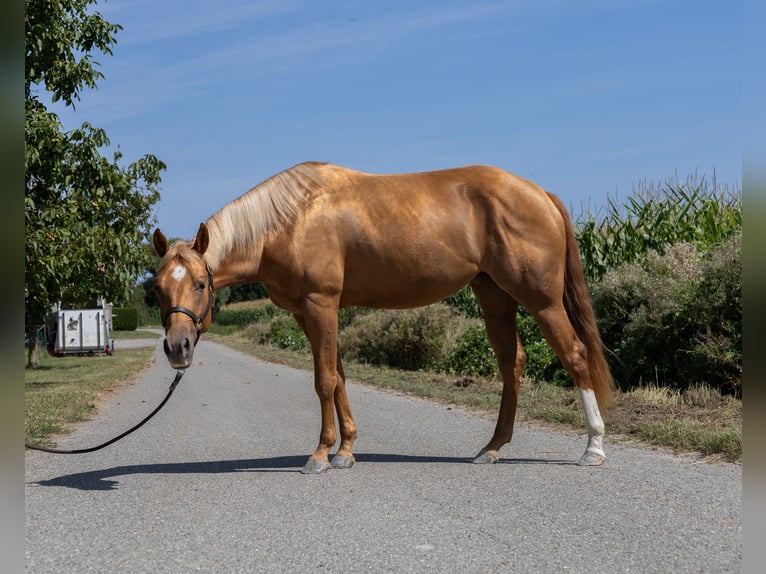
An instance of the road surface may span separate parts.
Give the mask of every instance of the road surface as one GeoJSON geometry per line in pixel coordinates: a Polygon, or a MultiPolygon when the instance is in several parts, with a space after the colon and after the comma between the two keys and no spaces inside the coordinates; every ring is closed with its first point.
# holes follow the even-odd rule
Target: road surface
{"type": "MultiPolygon", "coordinates": [[[[203,339],[196,350],[194,362],[165,409],[136,433],[99,452],[81,455],[58,455],[28,451],[25,460],[26,498],[26,571],[30,573],[183,572],[506,572],[659,573],[740,572],[742,563],[741,466],[709,463],[606,441],[607,463],[597,469],[575,466],[587,443],[584,433],[562,433],[517,424],[513,444],[502,449],[500,463],[486,467],[468,463],[493,432],[494,420],[461,409],[355,384],[348,389],[360,433],[355,450],[358,463],[352,468],[310,477],[299,472],[318,440],[319,410],[311,373],[267,363],[203,339]]],[[[57,442],[61,449],[94,446],[135,424],[162,399],[173,376],[158,343],[154,365],[129,387],[105,401],[97,417],[57,442]]]]}

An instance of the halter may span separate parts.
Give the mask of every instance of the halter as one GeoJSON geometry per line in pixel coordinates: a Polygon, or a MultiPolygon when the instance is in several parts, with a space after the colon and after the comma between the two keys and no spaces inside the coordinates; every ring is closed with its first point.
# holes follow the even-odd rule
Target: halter
{"type": "Polygon", "coordinates": [[[209,295],[207,304],[201,315],[197,315],[194,311],[184,306],[174,306],[168,309],[162,318],[162,324],[163,328],[167,328],[166,326],[169,316],[174,313],[183,313],[192,319],[195,325],[197,332],[195,346],[201,334],[203,324],[208,314],[212,308],[214,297],[214,289],[213,274],[209,267],[206,263],[206,268],[208,276],[208,281],[209,295]]]}

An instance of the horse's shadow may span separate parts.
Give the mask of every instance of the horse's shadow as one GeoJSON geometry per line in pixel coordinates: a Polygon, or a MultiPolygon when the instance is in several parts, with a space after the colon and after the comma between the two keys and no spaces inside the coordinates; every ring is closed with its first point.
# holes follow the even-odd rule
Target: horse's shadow
{"type": "MultiPolygon", "coordinates": [[[[171,463],[165,463],[123,466],[64,475],[53,479],[37,481],[32,483],[41,486],[65,487],[81,490],[115,490],[120,482],[113,477],[135,474],[218,474],[240,472],[299,472],[306,462],[306,455],[222,461],[171,463]]],[[[460,457],[444,457],[365,453],[355,454],[356,462],[373,463],[448,463],[470,464],[472,459],[460,457]]],[[[574,461],[555,459],[512,458],[499,460],[497,464],[536,464],[575,465],[574,461]]]]}

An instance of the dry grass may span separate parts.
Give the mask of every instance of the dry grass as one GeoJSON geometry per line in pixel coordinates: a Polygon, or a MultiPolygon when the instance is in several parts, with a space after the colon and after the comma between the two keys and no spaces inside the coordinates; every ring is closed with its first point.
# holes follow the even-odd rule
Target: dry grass
{"type": "Polygon", "coordinates": [[[243,301],[227,304],[222,306],[222,309],[229,310],[239,310],[243,309],[258,308],[270,304],[271,300],[267,298],[262,299],[243,301]]]}
{"type": "Polygon", "coordinates": [[[611,431],[637,438],[649,444],[671,448],[676,452],[699,452],[704,455],[721,457],[731,461],[741,461],[742,451],[742,401],[731,396],[723,396],[714,389],[704,386],[697,386],[684,391],[677,391],[656,387],[649,387],[626,393],[618,393],[616,404],[609,418],[611,431]]]}

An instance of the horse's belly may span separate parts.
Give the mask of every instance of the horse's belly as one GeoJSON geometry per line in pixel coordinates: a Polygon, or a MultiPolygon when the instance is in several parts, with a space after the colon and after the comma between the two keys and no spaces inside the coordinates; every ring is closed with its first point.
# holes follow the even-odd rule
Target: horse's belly
{"type": "Polygon", "coordinates": [[[425,305],[439,301],[454,293],[470,281],[478,272],[478,262],[464,254],[451,250],[442,250],[435,248],[416,250],[402,246],[398,252],[392,250],[385,258],[372,255],[349,258],[346,263],[341,301],[341,306],[359,306],[377,308],[407,308],[425,305]]]}

